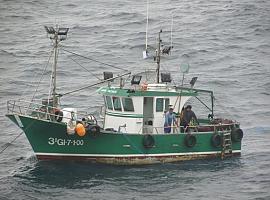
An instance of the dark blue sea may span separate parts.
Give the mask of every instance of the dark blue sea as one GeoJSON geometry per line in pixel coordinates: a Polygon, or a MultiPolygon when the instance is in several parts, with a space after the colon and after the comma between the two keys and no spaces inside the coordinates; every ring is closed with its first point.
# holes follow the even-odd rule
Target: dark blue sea
{"type": "MultiPolygon", "coordinates": [[[[149,44],[155,45],[158,30],[163,29],[162,38],[164,42],[170,43],[171,33],[171,23],[173,17],[173,50],[171,55],[162,59],[162,70],[171,71],[176,83],[180,83],[181,74],[179,68],[181,63],[189,63],[190,69],[184,80],[189,81],[194,75],[199,77],[195,87],[213,90],[216,98],[215,111],[218,117],[230,118],[239,121],[244,132],[242,156],[229,159],[204,160],[145,166],[111,166],[77,162],[37,162],[27,138],[23,134],[0,154],[0,200],[17,199],[114,199],[118,200],[123,199],[231,199],[244,200],[251,199],[270,200],[270,0],[264,0],[162,0],[149,0],[149,44]]],[[[52,48],[43,26],[52,26],[57,25],[70,28],[67,40],[62,43],[64,49],[135,72],[155,68],[153,60],[142,60],[142,52],[145,46],[146,0],[98,0],[94,1],[76,0],[49,0],[45,1],[33,0],[0,0],[0,149],[2,149],[21,132],[16,126],[5,117],[7,100],[22,98],[30,100],[33,95],[52,48]]],[[[97,82],[96,75],[101,79],[103,71],[113,71],[116,75],[122,71],[60,51],[57,83],[60,91],[67,91],[97,82]],[[83,69],[78,63],[89,71],[83,69]]],[[[77,107],[89,112],[96,113],[103,100],[94,93],[96,88],[91,88],[62,98],[62,104],[71,107],[77,107]]],[[[43,94],[48,94],[51,67],[48,67],[36,94],[36,98],[41,98],[43,94]]]]}

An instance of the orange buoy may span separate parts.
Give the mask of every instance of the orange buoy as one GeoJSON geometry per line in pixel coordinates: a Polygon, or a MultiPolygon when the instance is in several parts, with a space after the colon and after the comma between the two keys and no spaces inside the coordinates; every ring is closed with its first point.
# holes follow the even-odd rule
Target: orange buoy
{"type": "Polygon", "coordinates": [[[75,130],[78,135],[82,137],[83,136],[86,134],[86,131],[83,125],[79,123],[76,125],[76,126],[75,130]]]}

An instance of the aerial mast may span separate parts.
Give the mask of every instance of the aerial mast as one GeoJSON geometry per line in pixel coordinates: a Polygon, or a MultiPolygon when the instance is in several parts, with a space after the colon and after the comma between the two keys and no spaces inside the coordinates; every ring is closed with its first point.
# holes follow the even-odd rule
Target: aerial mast
{"type": "Polygon", "coordinates": [[[157,83],[161,82],[159,81],[160,71],[160,65],[161,55],[160,57],[161,49],[161,40],[160,35],[162,32],[162,30],[160,30],[158,34],[158,43],[156,53],[156,57],[155,57],[157,65],[156,74],[156,83],[157,83]]]}
{"type": "Polygon", "coordinates": [[[56,92],[56,81],[57,63],[58,53],[59,49],[58,49],[60,41],[66,40],[69,28],[59,28],[57,25],[56,28],[44,26],[47,33],[49,37],[53,42],[54,52],[54,60],[52,74],[52,87],[53,105],[51,106],[56,107],[58,107],[58,96],[56,92]]]}

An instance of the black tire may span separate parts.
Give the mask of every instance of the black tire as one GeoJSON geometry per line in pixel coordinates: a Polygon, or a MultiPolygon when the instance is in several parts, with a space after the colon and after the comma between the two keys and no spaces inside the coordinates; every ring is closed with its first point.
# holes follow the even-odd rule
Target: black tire
{"type": "Polygon", "coordinates": [[[185,140],[184,141],[186,146],[188,147],[192,147],[196,145],[197,141],[196,136],[191,134],[187,134],[185,137],[185,140]]]}
{"type": "Polygon", "coordinates": [[[240,142],[242,140],[243,136],[243,130],[239,128],[238,128],[234,130],[232,130],[232,134],[231,135],[232,141],[236,142],[240,142]]]}
{"type": "Polygon", "coordinates": [[[154,137],[152,135],[148,134],[143,137],[143,141],[141,142],[143,142],[143,146],[146,148],[150,148],[154,147],[155,143],[154,137]]]}
{"type": "Polygon", "coordinates": [[[63,118],[63,112],[59,110],[57,110],[57,112],[56,110],[54,114],[56,115],[54,116],[56,121],[59,122],[61,122],[63,118]]]}
{"type": "Polygon", "coordinates": [[[220,135],[216,133],[212,135],[211,140],[211,144],[215,147],[220,147],[222,144],[222,139],[221,135],[220,135]]]}

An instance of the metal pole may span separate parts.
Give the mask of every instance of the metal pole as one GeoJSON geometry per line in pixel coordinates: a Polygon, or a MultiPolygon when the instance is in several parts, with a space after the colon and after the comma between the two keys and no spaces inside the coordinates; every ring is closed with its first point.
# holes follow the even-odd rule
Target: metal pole
{"type": "Polygon", "coordinates": [[[214,99],[213,92],[211,92],[211,97],[212,111],[212,119],[214,116],[214,99]]]}
{"type": "MultiPolygon", "coordinates": [[[[184,74],[183,72],[182,80],[180,93],[179,98],[178,112],[179,115],[180,113],[181,99],[182,94],[182,90],[184,79],[184,74]]],[[[180,120],[178,122],[180,127],[180,120]]]]}
{"type": "Polygon", "coordinates": [[[157,73],[156,82],[159,83],[159,79],[160,69],[160,47],[161,43],[160,45],[161,41],[160,38],[160,34],[162,31],[161,29],[158,34],[158,44],[157,55],[157,59],[156,57],[157,61],[157,73]]]}
{"type": "Polygon", "coordinates": [[[52,79],[53,83],[53,89],[52,93],[53,97],[53,107],[57,107],[58,105],[58,98],[56,94],[56,74],[57,62],[58,40],[58,31],[55,31],[55,35],[54,37],[55,41],[54,46],[54,58],[53,73],[52,79]]]}
{"type": "Polygon", "coordinates": [[[145,46],[146,44],[145,48],[147,51],[148,47],[148,31],[149,17],[149,0],[147,0],[147,14],[146,29],[146,38],[145,39],[146,41],[145,46]]]}

